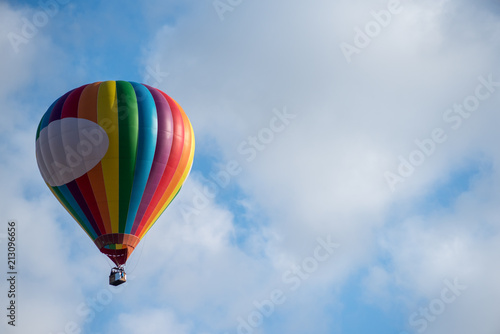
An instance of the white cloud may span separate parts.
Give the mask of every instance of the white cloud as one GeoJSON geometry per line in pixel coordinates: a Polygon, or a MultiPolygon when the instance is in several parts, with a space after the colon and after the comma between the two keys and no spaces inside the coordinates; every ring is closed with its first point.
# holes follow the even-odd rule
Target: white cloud
{"type": "Polygon", "coordinates": [[[157,310],[146,310],[139,313],[125,314],[121,314],[117,320],[119,324],[117,329],[115,325],[109,330],[125,332],[132,334],[146,334],[156,332],[161,332],[175,334],[186,334],[190,333],[188,326],[179,322],[173,312],[169,310],[155,309],[157,310]]]}
{"type": "MultiPolygon", "coordinates": [[[[454,1],[414,3],[403,3],[404,9],[378,37],[348,65],[337,45],[354,37],[353,28],[371,20],[370,11],[384,8],[387,2],[368,3],[360,1],[352,4],[318,2],[314,4],[294,2],[266,4],[246,3],[238,7],[218,26],[212,24],[213,18],[201,12],[176,26],[163,29],[157,35],[148,62],[169,70],[172,74],[162,88],[174,95],[189,113],[200,136],[216,138],[226,160],[235,159],[242,163],[243,172],[234,180],[263,207],[271,222],[269,228],[279,238],[269,240],[268,246],[277,258],[281,252],[304,255],[316,236],[331,233],[347,246],[339,253],[348,263],[329,277],[345,277],[370,260],[372,252],[379,252],[374,237],[385,234],[383,224],[394,207],[409,208],[466,161],[482,154],[495,161],[497,154],[493,148],[496,119],[495,110],[500,94],[494,94],[455,131],[443,119],[444,112],[475,92],[479,76],[499,78],[495,58],[498,42],[492,31],[498,31],[498,18],[480,11],[473,19],[462,14],[454,1]],[[438,127],[445,131],[448,139],[392,194],[384,178],[384,172],[397,170],[399,154],[406,158],[416,147],[414,140],[424,140],[438,127]],[[298,116],[249,164],[237,150],[239,144],[268,125],[272,109],[285,107],[298,116]],[[474,47],[465,47],[464,40],[475,39],[474,47]],[[204,35],[196,29],[204,26],[204,35]]],[[[392,255],[398,270],[405,267],[406,288],[414,293],[413,298],[431,294],[447,275],[462,274],[459,262],[483,239],[476,237],[450,236],[451,225],[440,217],[435,220],[437,230],[419,231],[419,219],[408,219],[399,232],[392,255]]],[[[397,279],[379,276],[386,284],[397,279]]],[[[466,213],[474,215],[476,208],[466,213]]]]}

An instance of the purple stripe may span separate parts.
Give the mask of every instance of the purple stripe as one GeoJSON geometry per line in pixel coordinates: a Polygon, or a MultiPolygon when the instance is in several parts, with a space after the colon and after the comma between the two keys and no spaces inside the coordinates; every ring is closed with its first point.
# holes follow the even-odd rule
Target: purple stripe
{"type": "Polygon", "coordinates": [[[92,228],[97,236],[100,236],[101,234],[99,227],[98,227],[94,218],[81,192],[77,184],[76,180],[74,180],[70,182],[66,184],[65,184],[80,208],[90,223],[92,228]]]}
{"type": "Polygon", "coordinates": [[[59,120],[61,117],[62,109],[64,104],[66,100],[69,95],[73,90],[69,92],[60,97],[55,104],[53,109],[52,110],[49,120],[49,123],[53,122],[51,121],[59,120]]]}
{"type": "Polygon", "coordinates": [[[159,184],[161,180],[169,158],[172,145],[173,121],[172,113],[168,103],[162,94],[155,89],[146,85],[154,99],[156,105],[158,124],[158,130],[156,146],[153,162],[146,186],[133,225],[131,234],[135,234],[140,223],[159,184]]]}

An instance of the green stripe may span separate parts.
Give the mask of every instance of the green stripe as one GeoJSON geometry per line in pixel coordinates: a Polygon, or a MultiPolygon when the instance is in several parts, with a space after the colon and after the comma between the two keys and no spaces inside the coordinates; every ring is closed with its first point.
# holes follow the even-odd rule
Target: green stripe
{"type": "Polygon", "coordinates": [[[133,183],[136,159],[137,151],[139,126],[137,101],[135,91],[129,82],[121,81],[116,81],[118,108],[119,136],[119,229],[120,233],[124,233],[127,219],[128,209],[130,201],[133,183]]]}
{"type": "Polygon", "coordinates": [[[39,137],[41,129],[41,126],[43,118],[42,116],[42,120],[39,122],[36,133],[36,137],[35,139],[36,141],[39,137]]]}

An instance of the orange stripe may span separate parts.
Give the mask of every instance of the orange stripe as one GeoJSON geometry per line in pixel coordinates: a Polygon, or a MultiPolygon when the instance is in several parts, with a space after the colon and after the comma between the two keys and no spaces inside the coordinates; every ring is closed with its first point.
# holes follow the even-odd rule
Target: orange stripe
{"type": "MultiPolygon", "coordinates": [[[[111,233],[111,225],[106,193],[101,163],[100,161],[94,168],[87,173],[93,193],[99,209],[100,214],[106,233],[111,233]]],[[[86,119],[91,121],[97,123],[97,99],[100,82],[96,82],[85,87],[80,97],[78,108],[78,117],[86,119]]]]}

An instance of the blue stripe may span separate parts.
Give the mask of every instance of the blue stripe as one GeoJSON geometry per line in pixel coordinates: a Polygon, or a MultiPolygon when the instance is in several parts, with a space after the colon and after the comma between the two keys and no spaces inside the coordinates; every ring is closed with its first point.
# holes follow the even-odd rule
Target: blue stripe
{"type": "Polygon", "coordinates": [[[52,104],[45,113],[42,118],[40,122],[39,128],[39,132],[43,129],[48,126],[49,122],[50,116],[55,105],[57,101],[57,100],[52,103],[52,104]]]}
{"type": "Polygon", "coordinates": [[[137,153],[132,191],[128,211],[126,224],[124,233],[129,234],[131,233],[134,221],[146,186],[153,162],[154,155],[156,146],[158,125],[156,105],[153,96],[145,86],[134,82],[131,82],[136,94],[137,98],[139,117],[139,127],[137,153]]]}

